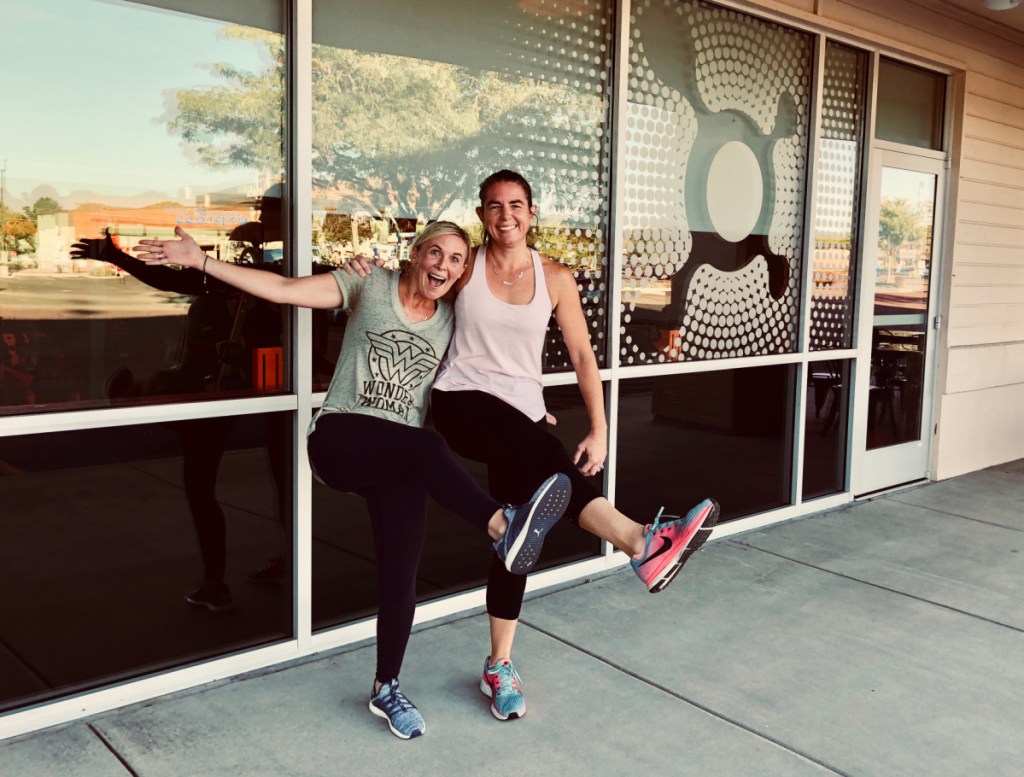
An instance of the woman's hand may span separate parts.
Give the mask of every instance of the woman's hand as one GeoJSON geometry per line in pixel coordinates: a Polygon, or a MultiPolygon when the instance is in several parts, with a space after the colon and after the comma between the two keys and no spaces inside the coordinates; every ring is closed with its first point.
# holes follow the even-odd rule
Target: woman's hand
{"type": "Polygon", "coordinates": [[[607,447],[606,436],[591,431],[576,448],[572,463],[577,464],[581,474],[587,476],[596,475],[602,471],[607,454],[607,447]],[[579,467],[579,463],[585,453],[587,462],[579,467]]]}
{"type": "Polygon", "coordinates": [[[85,238],[71,245],[70,255],[71,259],[97,259],[116,264],[118,255],[125,256],[116,246],[108,233],[104,231],[104,238],[85,238]]]}
{"type": "Polygon", "coordinates": [[[374,259],[360,254],[351,259],[340,267],[348,274],[354,274],[363,277],[370,275],[374,266],[379,267],[384,266],[384,261],[379,258],[374,259]]]}
{"type": "Polygon", "coordinates": [[[175,227],[175,233],[179,240],[169,240],[143,239],[132,250],[136,252],[140,260],[150,265],[166,265],[170,264],[200,269],[207,256],[191,236],[180,227],[175,227]]]}

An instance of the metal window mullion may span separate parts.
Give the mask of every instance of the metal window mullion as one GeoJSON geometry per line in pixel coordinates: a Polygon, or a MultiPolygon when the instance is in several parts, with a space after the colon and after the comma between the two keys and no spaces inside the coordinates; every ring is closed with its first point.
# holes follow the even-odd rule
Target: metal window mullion
{"type": "MultiPolygon", "coordinates": [[[[877,224],[869,224],[869,217],[874,211],[870,206],[874,198],[872,170],[875,145],[874,141],[880,55],[876,50],[869,55],[868,90],[860,168],[861,184],[859,201],[858,242],[856,297],[854,308],[853,345],[857,353],[850,372],[851,395],[848,400],[853,403],[849,413],[847,471],[847,488],[851,493],[855,491],[854,474],[860,472],[865,451],[870,373],[871,324],[874,302],[874,261],[870,278],[865,269],[869,235],[877,236],[877,224]]],[[[876,247],[876,240],[872,238],[872,248],[876,247]]]]}
{"type": "Polygon", "coordinates": [[[0,417],[0,440],[4,437],[52,433],[79,430],[92,430],[142,424],[151,424],[226,416],[240,416],[260,413],[287,412],[294,410],[296,401],[292,395],[276,395],[264,397],[250,397],[226,400],[211,400],[144,405],[110,408],[98,408],[65,412],[14,415],[0,417]]]}
{"type": "MultiPolygon", "coordinates": [[[[292,309],[293,335],[292,363],[297,406],[293,437],[295,456],[293,468],[294,493],[293,498],[293,625],[300,652],[308,650],[312,637],[312,478],[305,444],[300,444],[312,415],[312,315],[310,309],[292,309]]],[[[290,51],[290,92],[289,107],[291,136],[288,145],[293,218],[290,231],[294,274],[301,277],[312,273],[312,0],[292,0],[289,19],[290,51]]]]}
{"type": "MultiPolygon", "coordinates": [[[[614,504],[617,481],[618,402],[620,373],[619,359],[622,300],[623,243],[625,230],[621,183],[625,180],[625,124],[628,107],[629,55],[631,0],[617,0],[615,12],[615,39],[613,49],[613,79],[611,123],[609,232],[607,276],[609,292],[606,321],[606,360],[610,373],[607,396],[608,420],[608,461],[605,484],[609,500],[614,504]]],[[[616,551],[610,543],[603,541],[602,546],[606,556],[616,551]]]]}
{"type": "Polygon", "coordinates": [[[816,170],[822,130],[822,114],[827,46],[825,36],[818,34],[815,43],[815,65],[812,71],[812,100],[811,109],[812,125],[807,152],[807,169],[805,179],[805,190],[807,194],[804,212],[803,267],[800,297],[800,330],[798,338],[799,350],[806,357],[796,368],[797,379],[793,425],[793,441],[791,483],[791,504],[798,505],[802,502],[807,396],[807,379],[810,374],[810,350],[813,278],[816,240],[816,224],[818,185],[816,170]]]}

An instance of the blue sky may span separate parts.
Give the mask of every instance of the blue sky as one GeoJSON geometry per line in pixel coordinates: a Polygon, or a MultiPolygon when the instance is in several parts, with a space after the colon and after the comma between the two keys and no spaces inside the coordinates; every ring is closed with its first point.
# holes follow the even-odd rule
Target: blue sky
{"type": "Polygon", "coordinates": [[[119,198],[157,189],[176,199],[185,186],[199,192],[256,182],[254,173],[242,170],[216,173],[191,160],[178,138],[167,131],[166,120],[174,89],[202,87],[218,82],[205,66],[222,61],[247,70],[262,70],[259,51],[252,43],[223,38],[225,23],[111,0],[0,0],[0,20],[3,31],[0,59],[4,98],[0,119],[0,162],[6,158],[8,194],[18,199],[38,185],[50,185],[63,195],[80,188],[119,198]]]}

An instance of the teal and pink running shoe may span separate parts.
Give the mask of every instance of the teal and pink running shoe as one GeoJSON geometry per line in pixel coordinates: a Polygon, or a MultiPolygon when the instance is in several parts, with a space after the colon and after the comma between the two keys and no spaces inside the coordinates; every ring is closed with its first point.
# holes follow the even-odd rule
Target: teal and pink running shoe
{"type": "Polygon", "coordinates": [[[522,680],[510,660],[503,659],[491,665],[489,655],[485,661],[480,684],[481,691],[492,699],[491,712],[497,719],[502,720],[521,718],[526,713],[526,704],[522,689],[522,680]]]}
{"type": "Polygon", "coordinates": [[[664,516],[662,507],[653,523],[644,527],[645,543],[640,559],[631,559],[631,566],[650,593],[656,593],[668,586],[691,556],[704,544],[718,520],[720,512],[719,504],[714,499],[706,499],[689,511],[686,517],[664,516]],[[663,517],[674,519],[662,522],[663,517]]]}

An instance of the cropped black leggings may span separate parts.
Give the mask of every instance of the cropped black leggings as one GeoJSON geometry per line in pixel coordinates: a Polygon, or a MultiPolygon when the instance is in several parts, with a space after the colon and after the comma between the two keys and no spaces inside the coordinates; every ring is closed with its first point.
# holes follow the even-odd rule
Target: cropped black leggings
{"type": "Polygon", "coordinates": [[[380,600],[377,627],[377,680],[383,682],[398,677],[413,623],[417,572],[425,535],[427,495],[485,532],[490,518],[501,505],[488,496],[454,458],[441,435],[431,431],[357,413],[326,413],[319,418],[307,442],[311,464],[318,477],[328,486],[339,491],[355,493],[365,498],[371,519],[378,570],[380,600]]]}
{"type": "MultiPolygon", "coordinates": [[[[546,420],[533,421],[522,412],[487,392],[471,390],[446,391],[432,390],[431,405],[434,424],[452,449],[460,455],[487,465],[490,494],[503,503],[519,504],[529,499],[540,483],[559,471],[571,479],[572,493],[564,518],[577,525],[580,513],[588,503],[602,495],[593,482],[581,474],[560,441],[548,431],[546,420]]],[[[512,575],[496,556],[492,563],[486,594],[487,610],[490,615],[509,620],[518,620],[526,586],[526,575],[512,575]]]]}

